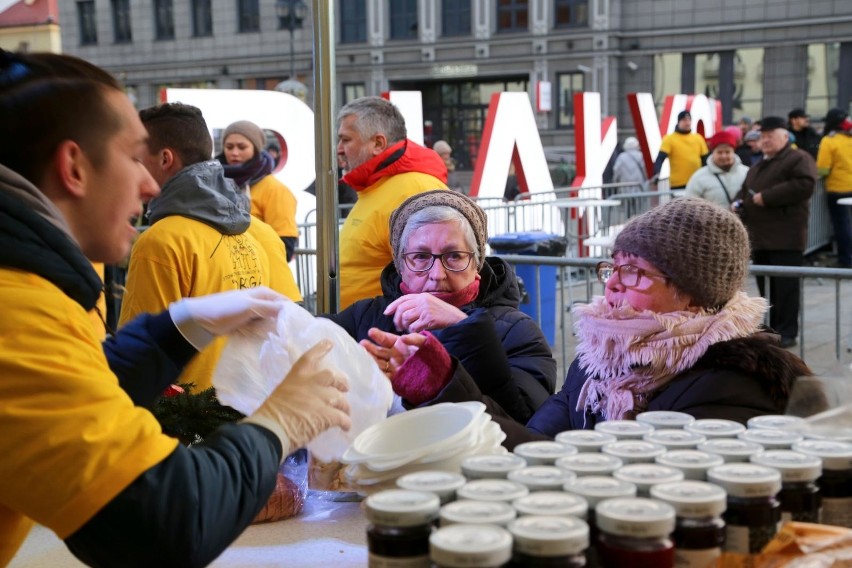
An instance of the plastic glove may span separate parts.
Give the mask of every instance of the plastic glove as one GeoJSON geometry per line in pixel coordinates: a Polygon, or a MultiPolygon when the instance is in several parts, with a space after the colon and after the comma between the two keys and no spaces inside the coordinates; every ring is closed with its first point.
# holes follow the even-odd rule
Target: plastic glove
{"type": "Polygon", "coordinates": [[[236,290],[192,298],[186,298],[170,304],[169,311],[173,321],[183,336],[200,351],[217,336],[231,333],[256,320],[275,319],[287,299],[282,295],[266,287],[257,287],[249,289],[236,290]]]}
{"type": "Polygon", "coordinates": [[[348,390],[348,384],[345,376],[338,372],[321,368],[321,359],[332,349],[332,342],[324,339],[302,354],[284,379],[254,413],[243,421],[262,426],[276,434],[280,440],[283,448],[282,458],[305,445],[322,432],[336,426],[346,431],[351,427],[350,407],[345,394],[348,390]]]}

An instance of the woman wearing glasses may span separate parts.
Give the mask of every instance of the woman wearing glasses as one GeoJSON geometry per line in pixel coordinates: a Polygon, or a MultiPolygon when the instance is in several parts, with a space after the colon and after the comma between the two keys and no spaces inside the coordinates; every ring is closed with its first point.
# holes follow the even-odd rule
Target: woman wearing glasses
{"type": "MultiPolygon", "coordinates": [[[[697,418],[724,418],[744,423],[755,415],[784,413],[796,377],[812,374],[802,360],[779,346],[778,337],[760,329],[768,306],[763,298],[747,296],[742,290],[748,269],[749,249],[747,232],[735,214],[703,200],[689,198],[673,200],[631,220],[616,238],[612,262],[598,264],[598,277],[605,286],[604,294],[575,309],[577,356],[570,367],[563,388],[545,402],[524,426],[507,418],[500,408],[478,393],[462,372],[445,372],[443,385],[424,394],[433,402],[482,399],[509,436],[504,445],[510,448],[522,441],[553,436],[564,430],[593,428],[598,421],[632,418],[642,411],[669,410],[685,412],[697,418]]],[[[404,372],[421,354],[405,347],[413,342],[404,336],[396,347],[400,358],[410,357],[393,378],[394,388],[411,380],[404,372]]]]}
{"type": "Polygon", "coordinates": [[[501,259],[484,256],[487,239],[486,214],[474,201],[459,193],[441,190],[416,195],[403,202],[390,218],[391,244],[394,261],[385,268],[381,277],[383,296],[359,301],[338,314],[328,316],[361,342],[389,377],[405,377],[410,391],[400,382],[395,383],[396,390],[411,406],[426,403],[447,379],[447,369],[461,369],[477,390],[499,404],[507,415],[523,424],[555,390],[556,366],[550,348],[538,325],[518,308],[520,294],[512,268],[501,259]],[[397,342],[407,342],[405,350],[420,351],[420,356],[406,363],[393,348],[397,342]],[[406,369],[398,374],[400,365],[406,369]]]}

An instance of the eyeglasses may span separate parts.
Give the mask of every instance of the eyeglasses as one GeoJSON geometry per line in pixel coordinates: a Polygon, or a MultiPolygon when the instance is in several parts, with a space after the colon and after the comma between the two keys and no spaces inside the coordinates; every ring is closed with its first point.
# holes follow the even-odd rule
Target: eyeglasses
{"type": "Polygon", "coordinates": [[[428,272],[433,266],[436,258],[440,258],[442,266],[447,270],[453,272],[460,272],[467,269],[473,257],[474,253],[465,251],[450,251],[445,253],[435,254],[428,252],[417,252],[403,253],[402,256],[407,267],[414,272],[428,272]]]}
{"type": "Polygon", "coordinates": [[[596,268],[597,278],[601,283],[606,284],[613,275],[617,271],[620,283],[627,287],[636,287],[643,276],[669,278],[666,274],[651,272],[630,264],[624,264],[616,266],[606,261],[597,263],[596,268]]]}

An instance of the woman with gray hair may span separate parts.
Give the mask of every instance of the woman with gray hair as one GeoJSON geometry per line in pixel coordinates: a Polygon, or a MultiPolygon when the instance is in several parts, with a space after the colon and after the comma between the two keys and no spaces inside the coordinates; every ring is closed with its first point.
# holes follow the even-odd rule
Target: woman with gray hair
{"type": "MultiPolygon", "coordinates": [[[[394,376],[398,366],[392,358],[394,344],[403,336],[414,342],[421,353],[413,382],[428,381],[434,366],[450,365],[463,368],[482,392],[497,402],[515,420],[525,422],[555,389],[556,365],[549,346],[536,322],[518,309],[520,294],[512,267],[499,258],[486,256],[486,214],[474,201],[456,192],[438,190],[415,195],[401,204],[391,216],[390,227],[393,262],[386,266],[381,277],[383,296],[358,301],[338,314],[327,316],[345,329],[368,350],[389,377],[394,376]]],[[[427,401],[417,392],[418,387],[402,396],[408,404],[415,406],[427,401]]]]}

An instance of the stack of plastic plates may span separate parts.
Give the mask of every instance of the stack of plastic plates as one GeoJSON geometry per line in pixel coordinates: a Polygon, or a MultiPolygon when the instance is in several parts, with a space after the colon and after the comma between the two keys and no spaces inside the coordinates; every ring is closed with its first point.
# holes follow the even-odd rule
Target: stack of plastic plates
{"type": "Polygon", "coordinates": [[[466,457],[478,454],[500,454],[508,452],[500,445],[506,435],[485,411],[485,405],[479,402],[443,403],[398,414],[370,427],[358,436],[344,454],[341,461],[349,465],[346,471],[348,480],[368,493],[392,484],[399,476],[423,470],[461,471],[461,461],[466,457]]]}

